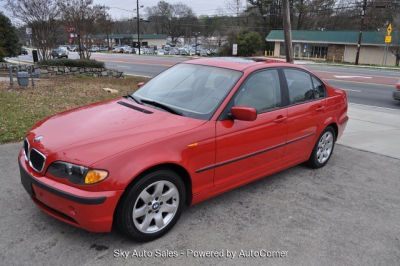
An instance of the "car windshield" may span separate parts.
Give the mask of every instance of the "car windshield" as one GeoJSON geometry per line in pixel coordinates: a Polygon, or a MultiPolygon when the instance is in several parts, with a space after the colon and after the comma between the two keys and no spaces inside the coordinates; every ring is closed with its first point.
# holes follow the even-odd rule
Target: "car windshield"
{"type": "Polygon", "coordinates": [[[216,67],[184,63],[181,63],[163,72],[148,82],[133,94],[141,99],[153,101],[169,107],[177,111],[183,115],[188,117],[209,120],[217,108],[241,76],[242,72],[234,70],[216,67]]]}

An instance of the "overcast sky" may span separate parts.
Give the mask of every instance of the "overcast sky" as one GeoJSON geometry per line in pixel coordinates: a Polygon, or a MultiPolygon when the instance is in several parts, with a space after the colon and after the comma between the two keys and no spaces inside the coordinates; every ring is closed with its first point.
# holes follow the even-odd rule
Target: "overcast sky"
{"type": "MultiPolygon", "coordinates": [[[[221,11],[225,13],[232,13],[232,11],[226,9],[227,4],[233,0],[167,0],[165,1],[172,4],[175,3],[182,3],[192,8],[196,15],[214,15],[221,11]]],[[[133,16],[131,13],[120,9],[124,9],[131,10],[136,8],[136,0],[94,0],[94,4],[103,4],[107,6],[111,7],[109,11],[114,19],[124,18],[133,16]]],[[[155,6],[160,0],[139,0],[139,4],[145,7],[155,6]]],[[[247,0],[241,0],[243,6],[247,0]]]]}
{"type": "MultiPolygon", "coordinates": [[[[233,15],[235,14],[234,10],[227,8],[228,4],[234,2],[234,0],[167,0],[165,1],[172,4],[175,3],[182,3],[192,8],[196,15],[212,15],[219,14],[223,13],[229,15],[233,15]]],[[[110,7],[109,11],[113,19],[130,18],[134,16],[133,12],[126,11],[136,8],[136,0],[94,0],[94,4],[100,4],[105,5],[110,7]]],[[[13,18],[11,13],[7,7],[5,1],[0,0],[0,10],[10,17],[13,23],[18,24],[20,23],[13,18]]],[[[139,4],[144,6],[144,8],[156,5],[160,0],[139,0],[139,4]]],[[[242,11],[244,9],[246,4],[246,0],[241,0],[242,11]]]]}

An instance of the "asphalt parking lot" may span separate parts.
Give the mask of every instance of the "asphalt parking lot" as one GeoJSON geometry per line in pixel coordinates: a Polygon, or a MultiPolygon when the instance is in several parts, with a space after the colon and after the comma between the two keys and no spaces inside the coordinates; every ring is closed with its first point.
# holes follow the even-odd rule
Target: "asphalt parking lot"
{"type": "Polygon", "coordinates": [[[400,260],[400,181],[399,176],[400,160],[372,153],[337,145],[333,157],[325,168],[312,170],[300,165],[191,207],[186,210],[173,230],[159,240],[144,244],[133,242],[116,231],[109,234],[89,233],[58,221],[39,210],[29,198],[20,183],[16,157],[21,143],[0,145],[1,212],[0,217],[0,258],[3,265],[108,265],[115,264],[148,265],[163,263],[170,265],[211,264],[231,264],[318,265],[397,265],[400,260]],[[253,257],[237,258],[242,249],[246,252],[269,251],[287,251],[286,256],[279,258],[253,257]],[[223,252],[223,257],[199,258],[202,251],[223,252]],[[226,250],[237,253],[235,258],[226,258],[226,250]],[[155,256],[170,250],[172,258],[155,256]],[[142,255],[144,250],[149,257],[139,258],[131,254],[142,255]],[[120,257],[121,251],[128,252],[128,258],[120,257]]]}

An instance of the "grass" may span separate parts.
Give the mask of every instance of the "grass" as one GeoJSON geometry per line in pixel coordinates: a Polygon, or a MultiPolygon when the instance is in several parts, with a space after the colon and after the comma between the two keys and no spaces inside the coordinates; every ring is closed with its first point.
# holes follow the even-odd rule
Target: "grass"
{"type": "Polygon", "coordinates": [[[99,102],[123,96],[136,90],[138,82],[146,81],[148,79],[141,77],[128,77],[124,79],[96,78],[88,77],[56,77],[54,78],[37,80],[33,89],[32,86],[9,89],[9,82],[0,82],[0,143],[14,142],[23,140],[25,135],[36,122],[53,114],[95,102],[99,102]],[[118,93],[112,94],[103,90],[103,88],[109,88],[118,90],[118,93]]]}

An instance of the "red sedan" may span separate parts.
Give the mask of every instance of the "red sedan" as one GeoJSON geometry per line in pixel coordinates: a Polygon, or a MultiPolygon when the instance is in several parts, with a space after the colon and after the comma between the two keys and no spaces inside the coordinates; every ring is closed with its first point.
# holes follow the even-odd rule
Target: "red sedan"
{"type": "Polygon", "coordinates": [[[90,105],[54,115],[37,123],[26,136],[24,146],[19,155],[19,161],[22,184],[39,208],[54,217],[72,225],[94,232],[110,232],[114,220],[125,233],[139,241],[152,240],[166,233],[177,221],[185,204],[190,205],[292,166],[305,162],[314,168],[322,167],[327,163],[333,152],[335,142],[342,134],[348,119],[346,93],[342,90],[331,87],[305,68],[285,63],[235,58],[213,58],[209,59],[197,59],[178,64],[163,72],[142,86],[134,93],[123,98],[90,105]]]}

